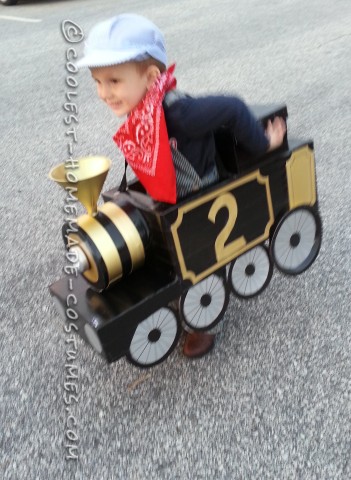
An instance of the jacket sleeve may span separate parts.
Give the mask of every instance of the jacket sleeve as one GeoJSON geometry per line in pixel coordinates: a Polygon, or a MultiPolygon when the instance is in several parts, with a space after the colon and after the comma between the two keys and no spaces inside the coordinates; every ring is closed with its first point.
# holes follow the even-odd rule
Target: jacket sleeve
{"type": "Polygon", "coordinates": [[[189,97],[183,98],[177,101],[173,106],[172,116],[176,117],[178,128],[184,132],[188,137],[200,137],[223,126],[229,127],[233,132],[238,142],[244,146],[249,151],[254,154],[259,154],[263,153],[268,149],[269,143],[262,126],[252,114],[244,102],[239,97],[221,96],[207,96],[197,98],[189,97]]]}

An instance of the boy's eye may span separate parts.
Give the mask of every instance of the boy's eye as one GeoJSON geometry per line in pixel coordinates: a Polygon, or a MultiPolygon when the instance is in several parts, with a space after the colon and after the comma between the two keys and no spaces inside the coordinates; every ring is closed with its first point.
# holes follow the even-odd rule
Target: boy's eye
{"type": "Polygon", "coordinates": [[[110,81],[114,84],[116,84],[120,82],[120,80],[118,79],[113,79],[110,81]]]}

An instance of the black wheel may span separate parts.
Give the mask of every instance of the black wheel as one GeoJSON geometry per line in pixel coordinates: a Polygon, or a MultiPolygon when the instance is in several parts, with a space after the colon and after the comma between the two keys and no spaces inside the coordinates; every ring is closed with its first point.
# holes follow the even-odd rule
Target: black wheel
{"type": "Polygon", "coordinates": [[[225,278],[217,274],[213,274],[190,288],[188,291],[183,294],[180,300],[180,310],[181,316],[185,323],[194,330],[204,331],[210,329],[216,325],[223,317],[227,307],[229,299],[229,295],[226,285],[225,278]]]}
{"type": "Polygon", "coordinates": [[[264,246],[259,245],[248,251],[233,261],[230,266],[228,275],[228,279],[232,292],[241,298],[250,298],[262,292],[268,285],[272,277],[273,267],[268,251],[264,246]]]}
{"type": "Polygon", "coordinates": [[[162,362],[168,357],[175,347],[178,341],[181,329],[179,320],[174,311],[167,307],[163,307],[148,317],[139,324],[135,331],[126,357],[133,364],[143,368],[150,367],[162,362]]]}
{"type": "Polygon", "coordinates": [[[299,207],[285,214],[278,224],[274,232],[270,246],[271,255],[278,269],[285,273],[293,275],[299,274],[308,268],[313,262],[317,256],[321,245],[321,221],[319,215],[310,208],[306,207],[299,207]]]}

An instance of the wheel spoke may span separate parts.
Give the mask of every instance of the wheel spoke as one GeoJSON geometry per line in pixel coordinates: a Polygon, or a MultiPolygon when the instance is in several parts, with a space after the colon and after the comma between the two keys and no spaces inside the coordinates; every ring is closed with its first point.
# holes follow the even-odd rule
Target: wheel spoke
{"type": "Polygon", "coordinates": [[[160,330],[161,330],[162,326],[163,325],[166,320],[167,322],[168,317],[172,314],[170,313],[172,312],[168,311],[161,320],[160,324],[158,324],[156,328],[160,330]]]}
{"type": "Polygon", "coordinates": [[[147,351],[146,360],[144,360],[145,364],[149,363],[148,362],[149,357],[152,347],[151,341],[150,343],[149,341],[148,348],[145,350],[147,351]]]}
{"type": "Polygon", "coordinates": [[[245,284],[244,291],[245,295],[248,291],[248,287],[247,289],[248,286],[250,277],[247,276],[246,279],[245,284]]]}
{"type": "MultiPolygon", "coordinates": [[[[137,358],[137,360],[140,360],[146,348],[148,347],[149,343],[148,341],[145,342],[145,346],[144,344],[141,352],[137,358]]],[[[135,353],[136,355],[136,352],[135,353]]]]}

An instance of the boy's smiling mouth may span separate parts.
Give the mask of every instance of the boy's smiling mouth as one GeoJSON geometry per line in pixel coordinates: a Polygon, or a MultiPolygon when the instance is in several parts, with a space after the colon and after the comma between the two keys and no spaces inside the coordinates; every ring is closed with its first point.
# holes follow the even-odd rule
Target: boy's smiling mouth
{"type": "Polygon", "coordinates": [[[123,105],[124,105],[122,101],[118,101],[114,102],[106,102],[109,108],[111,109],[118,115],[122,108],[123,111],[123,105]]]}
{"type": "Polygon", "coordinates": [[[115,102],[106,102],[110,108],[114,109],[115,108],[119,108],[122,104],[122,102],[121,101],[117,101],[115,102]]]}

